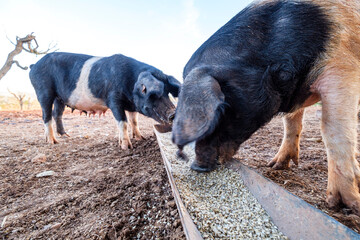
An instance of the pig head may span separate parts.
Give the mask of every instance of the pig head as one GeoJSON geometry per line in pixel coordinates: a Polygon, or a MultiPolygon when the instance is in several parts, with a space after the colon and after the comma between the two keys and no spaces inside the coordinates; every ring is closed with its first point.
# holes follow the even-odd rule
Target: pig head
{"type": "Polygon", "coordinates": [[[222,162],[230,158],[235,154],[241,143],[250,137],[256,130],[269,121],[279,108],[278,100],[279,96],[272,88],[269,77],[269,73],[266,70],[262,77],[262,81],[255,81],[244,89],[240,87],[244,83],[237,76],[232,79],[229,75],[232,71],[226,68],[216,68],[201,67],[191,70],[185,79],[180,91],[178,104],[172,131],[172,140],[181,149],[185,145],[196,140],[195,148],[196,158],[190,167],[194,170],[202,172],[210,171],[216,168],[218,161],[222,162]],[[230,77],[226,82],[222,81],[220,76],[230,77]],[[269,91],[263,91],[264,88],[269,91]]]}
{"type": "Polygon", "coordinates": [[[137,111],[149,117],[154,119],[158,122],[162,124],[168,124],[172,122],[175,114],[175,107],[169,98],[169,93],[171,93],[174,97],[178,97],[179,87],[180,89],[180,83],[174,78],[170,76],[166,76],[166,79],[162,76],[158,76],[154,73],[148,72],[141,72],[134,86],[133,93],[133,98],[137,111]]]}

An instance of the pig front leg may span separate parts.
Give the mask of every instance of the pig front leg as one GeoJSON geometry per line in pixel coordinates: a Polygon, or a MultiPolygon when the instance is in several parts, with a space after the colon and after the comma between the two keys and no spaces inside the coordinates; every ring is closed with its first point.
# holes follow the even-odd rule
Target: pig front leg
{"type": "Polygon", "coordinates": [[[360,72],[359,75],[353,76],[351,75],[347,76],[343,76],[344,80],[342,82],[340,76],[330,76],[322,83],[320,79],[319,87],[322,103],[322,133],[327,152],[328,164],[328,175],[327,196],[326,200],[331,208],[342,202],[354,211],[354,213],[360,216],[360,195],[359,191],[360,179],[360,170],[358,161],[356,160],[357,138],[357,127],[358,123],[357,116],[357,111],[360,93],[359,94],[360,85],[359,81],[352,80],[349,76],[355,77],[359,80],[360,72]],[[330,90],[330,86],[338,86],[330,90]]]}
{"type": "Polygon", "coordinates": [[[219,148],[219,163],[222,164],[223,164],[230,160],[236,153],[239,148],[240,144],[240,143],[234,140],[232,141],[228,141],[221,143],[220,147],[219,148]]]}
{"type": "Polygon", "coordinates": [[[128,125],[126,121],[118,121],[119,135],[119,144],[123,150],[132,149],[132,145],[128,134],[128,125]]]}
{"type": "Polygon", "coordinates": [[[119,129],[119,144],[123,150],[132,149],[132,145],[128,134],[128,125],[126,116],[125,112],[122,108],[122,107],[117,104],[111,104],[109,108],[110,108],[117,122],[117,125],[119,129]]]}
{"type": "Polygon", "coordinates": [[[145,139],[141,134],[138,125],[138,113],[136,112],[127,112],[128,118],[129,121],[131,126],[132,132],[132,136],[137,140],[141,140],[145,139]]]}
{"type": "Polygon", "coordinates": [[[299,147],[302,128],[302,123],[304,112],[304,108],[302,108],[293,113],[287,115],[283,117],[284,135],[281,146],[278,152],[275,157],[266,165],[275,169],[288,169],[290,166],[290,159],[298,166],[299,153],[300,147],[299,147]]]}

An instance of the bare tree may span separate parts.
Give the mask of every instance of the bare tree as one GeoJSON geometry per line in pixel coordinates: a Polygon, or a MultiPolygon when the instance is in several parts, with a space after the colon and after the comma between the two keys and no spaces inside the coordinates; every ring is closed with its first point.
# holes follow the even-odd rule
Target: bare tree
{"type": "Polygon", "coordinates": [[[20,106],[21,111],[23,111],[23,107],[26,95],[25,93],[20,93],[16,94],[12,92],[8,89],[8,92],[14,96],[18,101],[20,106]]]}
{"type": "Polygon", "coordinates": [[[4,65],[0,70],[0,81],[10,69],[14,63],[19,67],[24,70],[28,70],[28,67],[24,67],[20,65],[18,61],[14,60],[14,57],[22,52],[22,50],[33,54],[40,55],[48,53],[51,49],[55,48],[57,46],[50,47],[45,51],[38,51],[39,46],[37,42],[36,38],[32,33],[27,35],[27,36],[22,38],[16,37],[16,43],[14,43],[9,39],[10,42],[14,45],[15,45],[15,49],[9,53],[6,61],[4,65]]]}
{"type": "Polygon", "coordinates": [[[31,106],[31,97],[28,97],[26,101],[27,106],[27,110],[30,110],[31,106]]]}

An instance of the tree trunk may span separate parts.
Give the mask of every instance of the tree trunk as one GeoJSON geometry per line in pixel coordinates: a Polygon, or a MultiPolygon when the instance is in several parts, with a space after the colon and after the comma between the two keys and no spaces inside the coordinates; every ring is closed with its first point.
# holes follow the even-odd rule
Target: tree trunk
{"type": "Polygon", "coordinates": [[[19,102],[21,111],[23,111],[23,101],[22,100],[19,102]]]}
{"type": "Polygon", "coordinates": [[[21,53],[22,49],[22,43],[18,42],[15,49],[11,52],[8,55],[8,57],[6,61],[4,66],[0,69],[0,81],[10,69],[12,65],[14,62],[14,60],[13,60],[15,56],[21,53]]]}

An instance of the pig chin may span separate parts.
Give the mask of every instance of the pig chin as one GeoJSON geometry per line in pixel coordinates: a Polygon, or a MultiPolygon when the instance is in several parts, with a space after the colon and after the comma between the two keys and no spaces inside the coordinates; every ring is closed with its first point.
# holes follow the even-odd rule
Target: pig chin
{"type": "MultiPolygon", "coordinates": [[[[171,132],[172,130],[173,121],[175,114],[175,109],[165,114],[166,120],[167,121],[162,121],[159,117],[159,120],[156,120],[161,124],[155,124],[155,127],[158,132],[163,133],[171,132]]],[[[161,118],[164,119],[164,116],[161,118]]]]}

